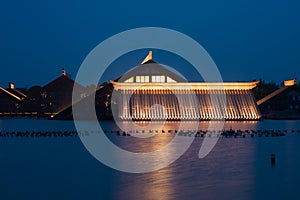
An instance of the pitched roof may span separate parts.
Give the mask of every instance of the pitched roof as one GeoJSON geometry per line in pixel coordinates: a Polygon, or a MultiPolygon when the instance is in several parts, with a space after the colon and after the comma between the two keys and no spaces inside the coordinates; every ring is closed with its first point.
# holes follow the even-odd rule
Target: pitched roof
{"type": "Polygon", "coordinates": [[[281,94],[288,89],[296,88],[296,85],[291,85],[293,86],[284,86],[280,88],[269,94],[261,99],[257,101],[257,105],[259,106],[263,104],[271,99],[272,99],[278,95],[281,94]]]}
{"type": "Polygon", "coordinates": [[[0,86],[0,91],[1,91],[6,94],[10,96],[10,97],[14,97],[13,98],[18,100],[21,101],[22,99],[18,96],[7,90],[1,87],[0,86]]]}
{"type": "MultiPolygon", "coordinates": [[[[37,99],[35,100],[40,101],[41,97],[41,93],[44,91],[50,92],[50,91],[54,94],[55,98],[59,98],[58,101],[59,101],[59,105],[57,109],[61,109],[60,107],[68,105],[72,103],[71,100],[69,96],[62,96],[62,92],[69,92],[67,93],[72,92],[73,87],[78,87],[80,92],[81,91],[85,92],[85,87],[77,83],[66,75],[62,73],[62,75],[42,87],[40,87],[35,90],[31,93],[28,94],[22,101],[22,105],[24,109],[37,109],[33,107],[35,106],[35,104],[31,104],[32,100],[33,99],[37,99]],[[66,100],[62,102],[62,98],[66,100]]],[[[80,94],[77,95],[80,96],[80,94]]]]}
{"type": "Polygon", "coordinates": [[[40,95],[40,93],[42,90],[46,90],[50,88],[66,85],[66,83],[70,83],[68,84],[73,85],[76,87],[78,87],[83,90],[86,88],[84,87],[67,76],[65,75],[61,75],[61,76],[57,78],[43,86],[38,90],[37,90],[33,93],[27,95],[26,99],[27,99],[33,96],[40,95]]]}
{"type": "Polygon", "coordinates": [[[140,65],[134,68],[123,75],[118,81],[119,82],[123,82],[130,78],[134,76],[147,75],[147,76],[163,75],[167,76],[171,78],[177,82],[187,82],[186,80],[179,75],[163,66],[152,60],[152,52],[150,51],[148,55],[140,65]]]}
{"type": "Polygon", "coordinates": [[[75,87],[80,87],[78,88],[84,89],[84,87],[67,76],[65,75],[61,75],[61,76],[54,80],[50,82],[41,88],[44,89],[49,88],[54,86],[58,84],[67,83],[74,84],[75,87]]]}
{"type": "Polygon", "coordinates": [[[25,98],[27,96],[25,94],[18,90],[14,88],[7,88],[6,90],[13,94],[21,99],[25,98]]]}
{"type": "MultiPolygon", "coordinates": [[[[87,99],[90,98],[94,98],[94,96],[101,96],[110,88],[108,87],[112,87],[111,84],[107,84],[106,86],[97,86],[96,89],[95,93],[93,92],[92,92],[88,94],[83,98],[79,99],[75,102],[74,102],[58,111],[57,112],[57,113],[52,115],[51,118],[52,119],[69,119],[73,117],[72,114],[72,108],[73,106],[77,106],[81,104],[84,104],[87,99]]],[[[82,115],[89,114],[87,113],[82,113],[82,115]]]]}

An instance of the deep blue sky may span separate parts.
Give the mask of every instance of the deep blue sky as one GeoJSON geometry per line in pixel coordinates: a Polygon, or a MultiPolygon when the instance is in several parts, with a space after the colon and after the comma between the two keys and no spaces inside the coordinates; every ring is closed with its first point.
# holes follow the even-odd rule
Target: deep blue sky
{"type": "MultiPolygon", "coordinates": [[[[185,33],[199,42],[207,50],[218,66],[225,81],[236,81],[241,80],[250,81],[254,79],[262,78],[268,81],[279,81],[290,78],[300,77],[300,2],[296,0],[226,0],[215,0],[191,2],[183,1],[163,1],[159,0],[143,1],[83,1],[73,0],[67,1],[59,0],[37,0],[19,1],[11,0],[6,2],[2,1],[0,7],[0,58],[1,62],[0,85],[5,87],[9,81],[14,81],[18,87],[37,85],[43,85],[59,76],[63,67],[74,77],[85,56],[97,45],[102,41],[115,34],[128,29],[147,26],[153,26],[169,28],[185,33]]],[[[124,69],[121,65],[116,69],[118,74],[122,74],[124,69]]],[[[123,63],[127,65],[134,63],[138,64],[140,60],[123,63]]],[[[115,78],[115,74],[111,74],[111,79],[115,78]]]]}

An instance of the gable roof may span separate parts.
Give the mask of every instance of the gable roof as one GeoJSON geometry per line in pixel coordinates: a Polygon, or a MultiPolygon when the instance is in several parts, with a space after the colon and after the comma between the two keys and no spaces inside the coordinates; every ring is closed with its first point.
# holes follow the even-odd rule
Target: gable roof
{"type": "Polygon", "coordinates": [[[33,96],[40,95],[40,92],[44,90],[46,90],[52,88],[58,87],[67,84],[74,85],[75,87],[79,87],[79,89],[85,90],[85,87],[84,87],[67,76],[65,75],[61,75],[61,76],[57,78],[43,86],[39,88],[39,89],[32,93],[27,95],[26,99],[27,99],[33,96]]]}
{"type": "Polygon", "coordinates": [[[13,94],[21,99],[23,99],[27,96],[25,94],[18,90],[14,88],[7,88],[6,90],[13,94]]]}
{"type": "MultiPolygon", "coordinates": [[[[70,104],[58,111],[49,118],[52,119],[72,119],[73,117],[73,112],[72,107],[75,106],[80,106],[85,104],[89,98],[97,98],[97,96],[102,96],[107,93],[107,90],[109,90],[113,87],[112,86],[111,84],[107,84],[106,86],[98,86],[94,89],[96,89],[96,91],[90,93],[86,96],[82,98],[77,100],[77,101],[70,104]]],[[[89,113],[81,113],[81,115],[86,117],[87,115],[88,117],[89,113]]],[[[97,110],[97,107],[96,108],[97,110]]]]}
{"type": "Polygon", "coordinates": [[[74,85],[74,87],[78,87],[83,90],[86,89],[83,86],[73,80],[67,76],[65,75],[61,75],[61,76],[54,80],[43,86],[42,89],[45,89],[53,87],[57,85],[60,85],[66,83],[64,84],[68,83],[74,85]]]}
{"type": "Polygon", "coordinates": [[[1,87],[0,88],[0,92],[1,90],[4,94],[8,95],[13,98],[19,101],[23,100],[18,96],[7,90],[1,87]]]}
{"type": "MultiPolygon", "coordinates": [[[[290,86],[284,86],[280,88],[269,94],[263,98],[257,101],[257,105],[259,106],[279,95],[285,92],[286,91],[290,90],[297,89],[297,85],[294,85],[290,86]]],[[[291,92],[293,92],[292,90],[291,92]]]]}
{"type": "MultiPolygon", "coordinates": [[[[60,109],[59,107],[63,106],[67,106],[64,104],[71,104],[72,102],[72,97],[66,96],[65,96],[61,93],[68,92],[69,95],[71,91],[72,93],[73,87],[79,87],[79,91],[85,92],[85,87],[77,83],[66,75],[67,74],[62,74],[62,75],[52,81],[48,83],[42,87],[37,88],[37,89],[30,93],[22,100],[22,107],[26,110],[34,110],[38,109],[34,107],[36,103],[33,102],[37,101],[35,102],[40,102],[41,100],[41,93],[45,91],[47,91],[45,92],[51,91],[55,97],[55,98],[59,98],[59,104],[58,109],[60,109]],[[67,101],[62,101],[61,97],[62,98],[66,100],[67,101]]],[[[77,94],[78,98],[81,94],[77,94]]]]}

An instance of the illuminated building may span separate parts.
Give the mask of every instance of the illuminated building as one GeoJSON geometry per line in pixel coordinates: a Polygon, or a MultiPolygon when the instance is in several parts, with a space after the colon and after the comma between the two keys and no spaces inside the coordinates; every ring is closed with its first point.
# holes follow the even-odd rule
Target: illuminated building
{"type": "Polygon", "coordinates": [[[118,118],[122,120],[214,120],[259,120],[261,115],[256,103],[254,96],[251,90],[258,84],[258,81],[252,82],[188,82],[176,73],[160,65],[152,60],[152,52],[150,51],[147,57],[140,65],[122,76],[117,82],[112,81],[117,98],[114,99],[118,118]]]}
{"type": "Polygon", "coordinates": [[[272,92],[266,96],[261,99],[257,101],[257,106],[258,105],[264,118],[279,119],[300,119],[300,90],[299,86],[297,86],[296,82],[296,78],[291,80],[287,80],[283,82],[283,86],[280,88],[272,92]]]}

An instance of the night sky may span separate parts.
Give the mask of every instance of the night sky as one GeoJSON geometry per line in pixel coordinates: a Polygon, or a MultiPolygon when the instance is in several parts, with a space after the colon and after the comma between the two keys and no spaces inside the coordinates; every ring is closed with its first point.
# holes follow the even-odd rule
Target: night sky
{"type": "MultiPolygon", "coordinates": [[[[169,28],[179,31],[195,39],[207,50],[217,65],[225,81],[250,81],[260,78],[278,83],[284,79],[288,79],[296,77],[300,78],[300,2],[296,0],[230,0],[224,1],[220,0],[196,1],[198,2],[149,0],[145,1],[83,1],[73,0],[67,1],[59,0],[37,0],[19,1],[12,0],[1,2],[0,11],[0,23],[1,27],[0,36],[0,57],[1,63],[0,86],[7,87],[7,82],[14,82],[17,87],[29,87],[33,85],[43,85],[59,76],[63,67],[74,78],[83,60],[94,47],[107,38],[122,31],[134,28],[150,26],[169,28]]],[[[103,80],[113,79],[140,63],[147,50],[132,55],[132,59],[128,58],[121,62],[121,66],[115,66],[115,73],[107,73],[103,80]]],[[[156,57],[154,51],[154,60],[170,65],[176,61],[172,57],[158,52],[156,57]]],[[[186,70],[178,64],[177,70],[186,70]]]]}

